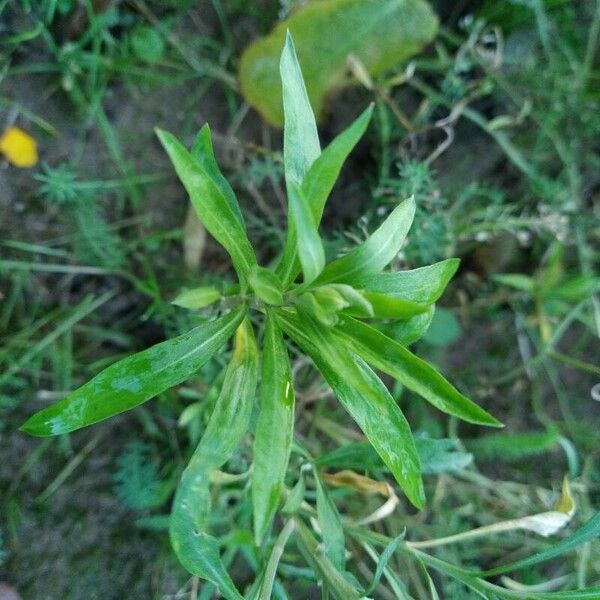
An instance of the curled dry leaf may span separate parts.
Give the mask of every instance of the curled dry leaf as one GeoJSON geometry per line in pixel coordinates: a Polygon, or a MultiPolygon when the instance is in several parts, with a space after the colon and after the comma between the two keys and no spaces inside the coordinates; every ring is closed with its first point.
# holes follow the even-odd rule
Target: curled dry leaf
{"type": "Polygon", "coordinates": [[[343,470],[333,474],[325,473],[321,474],[322,479],[330,485],[337,487],[349,487],[361,492],[379,494],[387,498],[394,495],[393,489],[388,482],[380,482],[359,474],[352,470],[343,470]]]}

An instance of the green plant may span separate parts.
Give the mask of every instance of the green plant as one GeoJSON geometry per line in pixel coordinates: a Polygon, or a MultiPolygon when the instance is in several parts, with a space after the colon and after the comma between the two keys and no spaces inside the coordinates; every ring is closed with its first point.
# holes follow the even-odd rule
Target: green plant
{"type": "MultiPolygon", "coordinates": [[[[215,584],[226,598],[242,599],[221,560],[219,541],[208,533],[212,481],[228,477],[218,471],[230,458],[250,427],[257,382],[260,376],[260,408],[254,431],[254,462],[251,476],[255,542],[265,545],[277,511],[286,496],[282,514],[287,519],[246,598],[270,599],[279,560],[292,533],[299,551],[334,598],[358,598],[370,595],[384,574],[400,590],[397,576],[387,570],[387,562],[396,551],[458,580],[487,597],[513,598],[521,596],[480,579],[485,573],[452,566],[397,538],[391,539],[341,518],[314,459],[298,442],[294,450],[308,462],[295,487],[287,493],[284,480],[293,443],[294,423],[294,391],[285,335],[310,357],[414,506],[422,507],[425,501],[418,448],[400,408],[371,367],[387,373],[443,411],[475,424],[497,426],[501,423],[456,390],[436,370],[379,330],[394,321],[410,322],[429,312],[457,268],[457,260],[448,260],[408,272],[382,272],[401,248],[415,212],[414,200],[402,201],[366,241],[328,264],[317,229],[327,199],[343,163],[367,127],[371,114],[371,107],[321,152],[315,123],[291,40],[288,36],[281,61],[285,118],[284,163],[289,205],[288,234],[280,261],[271,270],[258,265],[234,193],[216,165],[208,126],[202,128],[190,153],[169,132],[157,131],[205,227],[229,252],[240,283],[224,293],[213,288],[197,289],[178,298],[178,303],[194,310],[217,303],[223,315],[186,333],[119,361],[57,403],[31,417],[22,427],[29,434],[44,436],[67,433],[125,411],[186,380],[234,337],[233,350],[210,420],[177,488],[170,521],[171,542],[179,559],[190,572],[215,584]],[[345,535],[361,545],[379,563],[372,584],[363,586],[345,568],[345,535]],[[316,488],[316,511],[307,509],[303,502],[309,470],[316,488]],[[318,518],[323,549],[304,521],[307,516],[318,518]],[[263,328],[261,357],[254,332],[256,326],[263,328]],[[380,557],[372,547],[386,546],[380,557]]],[[[528,562],[505,567],[501,572],[551,558],[597,535],[600,520],[596,517],[570,538],[528,562]]],[[[530,598],[552,598],[552,594],[534,595],[530,598]]]]}

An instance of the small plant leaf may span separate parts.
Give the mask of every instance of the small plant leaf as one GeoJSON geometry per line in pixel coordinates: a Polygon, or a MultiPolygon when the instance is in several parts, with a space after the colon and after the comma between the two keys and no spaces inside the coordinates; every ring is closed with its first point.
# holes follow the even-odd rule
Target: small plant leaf
{"type": "Polygon", "coordinates": [[[278,126],[283,124],[281,105],[281,88],[277,76],[277,62],[287,28],[291,31],[296,42],[312,106],[317,114],[321,114],[326,99],[332,91],[352,82],[347,76],[347,58],[350,53],[356,55],[373,77],[379,75],[413,56],[432,40],[437,30],[437,20],[430,6],[422,0],[329,0],[307,2],[287,19],[276,26],[270,35],[257,41],[244,51],[240,64],[240,83],[243,94],[267,121],[278,126]]]}
{"type": "Polygon", "coordinates": [[[203,308],[215,302],[221,298],[221,293],[215,288],[211,286],[207,286],[184,290],[180,293],[170,302],[173,304],[180,307],[188,309],[198,309],[203,308]]]}
{"type": "Polygon", "coordinates": [[[229,254],[240,280],[245,283],[250,270],[257,263],[253,248],[250,243],[235,211],[231,208],[229,200],[200,161],[193,157],[179,141],[170,133],[157,129],[157,134],[163,146],[167,152],[181,181],[189,194],[192,204],[200,220],[209,232],[225,249],[229,254]]]}
{"type": "Polygon", "coordinates": [[[322,242],[316,227],[307,202],[300,187],[291,182],[288,187],[288,195],[290,223],[296,233],[298,254],[302,268],[304,284],[308,284],[315,280],[322,271],[325,264],[325,255],[322,242]]]}
{"type": "Polygon", "coordinates": [[[249,275],[249,283],[258,298],[269,304],[279,305],[283,303],[282,283],[277,275],[273,271],[257,265],[253,267],[249,275]]]}
{"type": "Polygon", "coordinates": [[[232,335],[243,318],[246,309],[243,307],[218,319],[195,328],[185,334],[158,344],[117,362],[106,369],[84,385],[56,403],[30,417],[21,428],[25,432],[38,436],[58,435],[79,429],[131,409],[169,388],[179,384],[189,378],[219,350],[232,335]]]}
{"type": "Polygon", "coordinates": [[[468,451],[473,453],[478,461],[511,462],[542,454],[559,445],[561,435],[556,429],[550,429],[546,431],[529,431],[506,435],[502,434],[485,435],[474,439],[463,439],[464,444],[468,451]]]}
{"type": "Polygon", "coordinates": [[[351,284],[352,285],[368,276],[381,271],[398,253],[411,226],[415,212],[415,204],[412,198],[398,205],[375,232],[364,242],[343,256],[328,264],[316,281],[316,286],[334,282],[351,284]]]}
{"type": "Polygon", "coordinates": [[[387,373],[442,411],[472,423],[493,426],[502,426],[501,423],[476,404],[460,393],[439,373],[427,363],[396,342],[372,327],[347,316],[337,324],[335,331],[341,339],[351,343],[355,351],[364,359],[375,367],[387,373]]]}
{"type": "Polygon", "coordinates": [[[254,435],[254,461],[252,481],[252,496],[254,516],[254,528],[256,543],[260,544],[267,533],[281,500],[284,487],[284,480],[290,456],[294,425],[294,406],[295,400],[289,358],[281,331],[270,312],[267,316],[263,344],[260,401],[260,411],[254,435]]]}
{"type": "Polygon", "coordinates": [[[193,157],[199,162],[206,173],[218,187],[229,206],[241,225],[245,228],[244,220],[235,194],[228,181],[223,175],[215,158],[212,141],[211,132],[208,124],[205,124],[200,130],[194,142],[190,152],[193,157]]]}
{"type": "Polygon", "coordinates": [[[307,172],[321,152],[319,139],[314,115],[309,100],[291,36],[288,31],[280,60],[280,72],[283,91],[283,109],[285,116],[284,145],[284,165],[286,182],[288,186],[292,183],[300,187],[307,172]]]}
{"type": "Polygon", "coordinates": [[[358,282],[360,286],[371,292],[375,292],[388,295],[418,303],[430,305],[434,303],[440,298],[448,283],[456,272],[460,263],[460,259],[452,258],[427,266],[411,270],[388,273],[380,273],[366,277],[358,282]]]}
{"type": "Polygon", "coordinates": [[[390,541],[377,561],[376,570],[373,579],[371,583],[365,592],[365,596],[371,595],[376,590],[383,575],[384,571],[393,555],[403,541],[404,536],[402,535],[395,538],[390,541]]]}
{"type": "Polygon", "coordinates": [[[403,414],[383,383],[361,359],[347,351],[344,343],[339,343],[330,331],[319,326],[307,316],[298,317],[290,311],[279,310],[277,314],[282,327],[313,361],[342,404],[359,426],[396,479],[412,503],[419,508],[423,506],[425,498],[420,472],[420,463],[410,428],[403,414]]]}
{"type": "Polygon", "coordinates": [[[337,570],[344,573],[345,553],[345,547],[344,534],[340,515],[327,489],[323,484],[317,473],[315,473],[316,490],[317,514],[320,527],[325,552],[337,570]]]}
{"type": "Polygon", "coordinates": [[[496,274],[492,275],[492,279],[501,284],[530,294],[534,293],[536,285],[535,279],[526,275],[519,273],[507,273],[505,274],[496,274]]]}
{"type": "Polygon", "coordinates": [[[246,318],[236,330],[233,354],[227,369],[222,389],[204,434],[181,478],[173,505],[170,527],[170,535],[173,548],[182,565],[191,573],[214,583],[228,600],[242,600],[241,596],[226,571],[220,559],[218,541],[207,532],[207,523],[211,505],[210,494],[210,475],[226,462],[239,444],[248,428],[256,387],[258,371],[258,352],[251,325],[246,318]]]}

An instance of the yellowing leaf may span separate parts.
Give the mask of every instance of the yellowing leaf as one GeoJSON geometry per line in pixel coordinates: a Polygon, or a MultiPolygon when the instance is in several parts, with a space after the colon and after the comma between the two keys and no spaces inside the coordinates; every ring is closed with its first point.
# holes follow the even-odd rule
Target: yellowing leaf
{"type": "Polygon", "coordinates": [[[277,126],[283,126],[283,111],[281,85],[278,73],[279,58],[287,29],[292,33],[310,101],[317,117],[321,115],[325,101],[329,93],[351,83],[347,75],[347,62],[349,55],[355,56],[371,76],[377,76],[415,55],[435,37],[438,24],[435,14],[424,0],[312,0],[293,13],[289,18],[278,24],[268,36],[255,42],[244,51],[240,64],[240,83],[242,92],[250,104],[257,109],[267,121],[277,126]]]}
{"type": "Polygon", "coordinates": [[[338,487],[350,487],[358,491],[368,493],[376,493],[388,498],[393,495],[393,491],[389,483],[377,481],[365,476],[359,474],[351,470],[344,470],[331,474],[325,473],[321,474],[322,479],[329,484],[338,487]]]}
{"type": "Polygon", "coordinates": [[[18,127],[11,127],[4,131],[0,139],[0,150],[5,156],[9,162],[18,167],[23,168],[33,167],[38,161],[37,144],[34,138],[18,127]]]}

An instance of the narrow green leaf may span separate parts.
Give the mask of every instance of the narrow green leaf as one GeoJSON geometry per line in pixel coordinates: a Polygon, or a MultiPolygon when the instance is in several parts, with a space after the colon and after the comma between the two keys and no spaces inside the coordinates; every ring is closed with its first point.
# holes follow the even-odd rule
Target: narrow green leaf
{"type": "Polygon", "coordinates": [[[343,256],[328,264],[316,281],[316,285],[335,282],[353,284],[368,276],[381,271],[398,253],[411,226],[415,211],[415,204],[412,198],[403,202],[397,206],[381,225],[366,241],[343,256]]]}
{"type": "Polygon", "coordinates": [[[299,479],[289,494],[282,510],[283,514],[290,515],[296,514],[299,511],[305,496],[306,486],[305,470],[301,468],[299,479]]]}
{"type": "Polygon", "coordinates": [[[260,402],[260,411],[255,431],[254,444],[254,461],[252,481],[252,496],[254,516],[254,528],[256,544],[260,544],[267,533],[281,500],[284,487],[284,480],[290,456],[294,425],[294,408],[295,400],[289,359],[281,331],[272,315],[268,312],[263,343],[260,402]]]}
{"type": "MultiPolygon", "coordinates": [[[[373,106],[371,105],[346,129],[333,140],[316,159],[306,173],[302,185],[302,191],[309,205],[316,226],[320,224],[326,202],[344,163],[350,153],[363,135],[372,116],[373,106]]],[[[297,276],[299,269],[295,236],[295,231],[292,227],[288,232],[282,258],[278,270],[284,277],[284,282],[289,285],[297,276]]]]}
{"type": "Polygon", "coordinates": [[[427,266],[416,269],[391,273],[381,273],[369,276],[359,280],[360,287],[364,287],[367,291],[380,293],[427,305],[432,304],[438,300],[449,282],[454,275],[460,263],[460,259],[452,258],[427,266]]]}
{"type": "Polygon", "coordinates": [[[377,562],[376,570],[373,579],[371,583],[365,592],[365,596],[368,596],[375,592],[378,586],[385,569],[389,561],[404,539],[404,535],[400,535],[392,540],[386,547],[377,562]]]}
{"type": "Polygon", "coordinates": [[[158,344],[146,350],[128,357],[110,366],[84,385],[56,403],[30,417],[21,428],[25,432],[39,436],[63,434],[100,421],[133,408],[169,388],[179,384],[189,378],[219,350],[232,335],[244,316],[246,309],[240,308],[214,321],[202,325],[180,336],[158,344]]]}
{"type": "Polygon", "coordinates": [[[374,105],[372,103],[358,118],[329,144],[311,166],[306,175],[302,184],[302,189],[311,208],[312,213],[316,223],[320,223],[326,202],[333,187],[338,178],[343,165],[349,155],[363,135],[371,119],[374,105]]]}
{"type": "Polygon", "coordinates": [[[421,396],[440,410],[469,422],[482,425],[502,426],[500,422],[476,404],[460,393],[439,373],[430,365],[379,331],[357,320],[348,317],[340,320],[335,330],[341,340],[351,343],[355,351],[370,364],[395,378],[408,388],[421,396]]]}
{"type": "Polygon", "coordinates": [[[180,562],[190,573],[208,580],[216,585],[227,600],[242,600],[241,596],[227,573],[220,559],[218,541],[206,531],[211,504],[210,491],[210,474],[226,462],[239,444],[248,428],[256,386],[258,370],[258,353],[251,325],[246,318],[236,331],[233,354],[226,373],[222,389],[204,434],[181,478],[173,505],[170,528],[171,543],[180,562]]]}
{"type": "Polygon", "coordinates": [[[509,273],[505,274],[498,274],[492,275],[492,279],[500,284],[508,286],[523,292],[532,293],[535,291],[536,283],[532,277],[519,273],[509,273]]]}
{"type": "Polygon", "coordinates": [[[331,592],[336,600],[359,600],[364,597],[361,591],[356,588],[348,581],[344,577],[323,552],[318,543],[310,531],[297,516],[294,521],[296,525],[296,542],[300,551],[306,560],[318,576],[331,592]]]}
{"type": "Polygon", "coordinates": [[[191,149],[191,155],[197,160],[219,189],[241,226],[245,228],[244,220],[235,194],[228,181],[223,175],[215,158],[209,125],[205,124],[200,130],[191,149]]]}
{"type": "Polygon", "coordinates": [[[336,569],[343,573],[345,560],[345,546],[344,535],[341,518],[334,503],[327,489],[326,489],[316,471],[315,476],[317,496],[317,514],[319,523],[321,530],[321,536],[326,554],[336,569]]]}
{"type": "Polygon", "coordinates": [[[283,303],[282,283],[277,275],[273,271],[257,265],[253,267],[249,275],[249,282],[257,297],[269,304],[273,304],[278,305],[283,303]]]}
{"type": "Polygon", "coordinates": [[[498,598],[504,600],[582,600],[586,599],[595,600],[600,597],[600,587],[585,588],[572,591],[556,592],[526,592],[522,590],[510,590],[479,578],[480,574],[446,562],[426,553],[411,549],[411,553],[428,566],[463,583],[470,588],[476,591],[484,598],[498,598]]]}
{"type": "Polygon", "coordinates": [[[344,343],[339,343],[330,331],[320,326],[305,316],[301,318],[290,311],[279,310],[277,314],[282,327],[313,361],[342,404],[359,426],[394,476],[412,503],[422,508],[425,498],[420,472],[420,463],[410,428],[403,414],[383,383],[359,357],[349,352],[344,343]]]}
{"type": "Polygon", "coordinates": [[[272,551],[268,562],[265,566],[264,570],[260,577],[255,595],[249,595],[250,598],[258,600],[271,600],[273,597],[273,589],[278,565],[284,552],[286,543],[293,532],[295,528],[295,521],[289,520],[285,525],[278,537],[272,551]]]}
{"type": "Polygon", "coordinates": [[[288,195],[290,223],[293,227],[297,237],[297,248],[302,269],[304,283],[309,284],[317,278],[322,271],[325,264],[325,255],[322,242],[316,227],[309,207],[300,187],[292,182],[288,186],[288,195]]]}
{"type": "Polygon", "coordinates": [[[387,295],[382,293],[370,292],[363,292],[363,297],[371,304],[373,311],[374,318],[406,319],[424,313],[428,311],[428,306],[424,304],[420,304],[412,301],[387,295]]]}
{"type": "Polygon", "coordinates": [[[557,430],[550,429],[546,431],[530,431],[507,435],[503,434],[486,435],[473,439],[463,439],[464,446],[476,456],[478,461],[511,462],[542,454],[560,443],[561,436],[557,430]]]}
{"type": "Polygon", "coordinates": [[[179,293],[171,303],[177,306],[188,309],[200,309],[213,303],[220,299],[221,293],[214,287],[208,286],[184,290],[179,293]]]}
{"type": "Polygon", "coordinates": [[[284,158],[285,178],[288,186],[293,183],[300,187],[309,168],[321,152],[316,123],[307,93],[291,35],[287,31],[285,43],[280,60],[280,70],[283,92],[284,124],[284,158]]]}
{"type": "Polygon", "coordinates": [[[487,577],[495,576],[501,574],[511,571],[520,570],[560,556],[585,543],[591,541],[600,537],[600,512],[598,512],[588,521],[571,535],[549,548],[524,559],[477,574],[487,577]]]}
{"type": "Polygon", "coordinates": [[[254,251],[247,237],[246,233],[235,212],[231,207],[227,198],[223,193],[220,186],[214,181],[212,176],[204,167],[200,161],[196,160],[176,138],[168,132],[157,129],[157,134],[163,146],[167,152],[174,166],[178,176],[186,189],[199,219],[215,239],[224,247],[231,257],[233,264],[242,283],[246,282],[249,271],[257,263],[254,251]]]}

